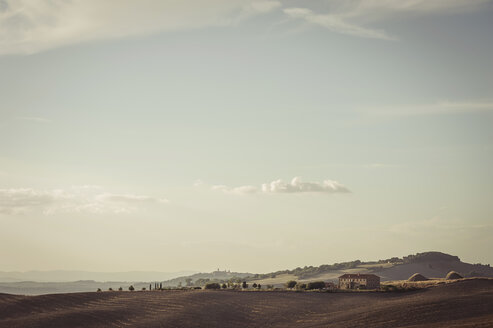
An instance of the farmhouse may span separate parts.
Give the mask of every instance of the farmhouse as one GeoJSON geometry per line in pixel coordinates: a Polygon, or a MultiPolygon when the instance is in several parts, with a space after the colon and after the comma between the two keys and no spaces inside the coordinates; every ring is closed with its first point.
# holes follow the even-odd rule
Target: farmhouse
{"type": "Polygon", "coordinates": [[[345,274],[339,277],[339,289],[375,289],[380,287],[380,277],[373,274],[345,274]]]}
{"type": "Polygon", "coordinates": [[[325,289],[329,290],[333,290],[337,289],[336,283],[335,285],[333,282],[325,282],[325,289]]]}

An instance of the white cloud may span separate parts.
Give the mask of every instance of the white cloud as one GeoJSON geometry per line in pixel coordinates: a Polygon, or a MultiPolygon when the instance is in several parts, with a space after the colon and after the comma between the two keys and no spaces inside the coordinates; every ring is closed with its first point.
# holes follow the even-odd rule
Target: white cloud
{"type": "Polygon", "coordinates": [[[275,9],[281,5],[279,1],[223,0],[210,0],[206,1],[184,0],[177,1],[167,0],[102,0],[39,0],[35,1],[27,0],[0,0],[0,54],[15,53],[35,53],[40,51],[70,44],[75,44],[87,41],[143,35],[165,31],[213,26],[226,26],[236,24],[240,21],[252,15],[263,14],[275,9]]]}
{"type": "Polygon", "coordinates": [[[0,213],[7,214],[16,214],[24,212],[28,209],[41,209],[50,206],[54,203],[56,196],[54,192],[50,192],[36,191],[32,189],[0,189],[0,213]]]}
{"type": "Polygon", "coordinates": [[[349,189],[338,182],[331,180],[327,180],[320,182],[303,182],[300,177],[296,177],[287,183],[279,179],[271,182],[262,184],[260,189],[251,185],[236,187],[230,187],[222,185],[217,185],[212,187],[212,190],[217,190],[232,194],[246,194],[263,193],[267,194],[278,193],[324,193],[328,194],[333,193],[350,193],[349,189]]]}
{"type": "Polygon", "coordinates": [[[315,193],[345,193],[350,192],[346,187],[336,181],[328,180],[321,182],[303,182],[300,177],[295,177],[288,183],[286,183],[281,180],[277,180],[267,184],[262,184],[262,191],[266,193],[304,193],[308,192],[315,193]]]}
{"type": "Polygon", "coordinates": [[[284,9],[284,13],[288,16],[294,19],[301,19],[311,24],[318,25],[338,33],[366,38],[373,38],[387,40],[397,40],[397,38],[390,35],[384,30],[365,27],[368,23],[372,23],[377,21],[386,20],[399,16],[403,17],[411,15],[438,14],[443,14],[460,11],[471,10],[478,10],[483,4],[493,2],[489,0],[389,0],[357,0],[353,1],[337,0],[332,0],[330,3],[330,9],[328,13],[321,14],[307,8],[288,8],[284,9]]]}
{"type": "Polygon", "coordinates": [[[79,186],[69,188],[65,190],[37,190],[29,188],[9,189],[0,189],[0,214],[20,214],[32,212],[40,212],[44,214],[65,213],[76,213],[80,212],[91,213],[129,213],[137,210],[141,207],[150,204],[158,204],[167,203],[166,199],[147,196],[143,195],[125,194],[116,194],[103,192],[101,187],[95,186],[79,186]]]}
{"type": "Polygon", "coordinates": [[[231,188],[224,185],[215,185],[210,188],[213,190],[220,191],[231,194],[253,194],[258,192],[259,190],[257,187],[248,185],[244,186],[236,187],[231,188]]]}
{"type": "Polygon", "coordinates": [[[120,194],[104,193],[96,196],[96,200],[106,202],[133,203],[167,203],[169,200],[162,198],[156,198],[148,196],[141,195],[127,194],[120,194]]]}

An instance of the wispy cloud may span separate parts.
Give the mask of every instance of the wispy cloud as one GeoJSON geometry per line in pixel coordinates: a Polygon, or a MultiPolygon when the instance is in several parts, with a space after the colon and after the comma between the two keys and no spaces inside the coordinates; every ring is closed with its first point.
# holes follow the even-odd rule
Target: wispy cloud
{"type": "Polygon", "coordinates": [[[485,3],[491,3],[491,0],[403,0],[396,1],[390,0],[358,0],[353,1],[335,0],[330,1],[330,11],[322,13],[305,7],[291,7],[284,9],[284,13],[290,18],[303,20],[308,23],[324,27],[334,32],[349,35],[365,38],[372,38],[386,40],[397,40],[398,38],[390,35],[385,31],[381,29],[370,28],[368,25],[379,21],[383,21],[392,18],[413,15],[435,15],[468,10],[477,10],[485,3]]]}
{"type": "Polygon", "coordinates": [[[407,16],[411,14],[442,14],[456,11],[475,10],[491,0],[361,0],[348,1],[342,0],[333,0],[329,2],[329,10],[322,12],[314,8],[308,8],[308,4],[315,7],[325,2],[317,1],[238,0],[209,0],[205,1],[187,0],[176,1],[146,0],[135,1],[131,0],[69,0],[0,0],[0,54],[30,54],[62,46],[97,40],[132,37],[182,29],[192,29],[216,26],[233,26],[251,17],[281,10],[284,2],[290,6],[282,10],[287,18],[303,20],[310,24],[321,26],[335,32],[359,37],[392,40],[397,39],[381,29],[367,26],[370,24],[397,16],[407,16]]]}
{"type": "Polygon", "coordinates": [[[126,194],[103,193],[96,196],[95,199],[98,201],[106,202],[125,203],[168,203],[168,200],[163,198],[156,198],[144,195],[126,194]]]}
{"type": "Polygon", "coordinates": [[[137,210],[143,206],[151,204],[158,204],[167,203],[166,199],[153,197],[144,195],[107,193],[101,187],[95,186],[77,186],[63,190],[59,189],[53,190],[38,190],[30,188],[6,189],[0,189],[0,214],[9,214],[7,215],[22,214],[32,212],[39,212],[44,214],[67,213],[75,213],[112,214],[129,213],[137,210]]]}
{"type": "Polygon", "coordinates": [[[338,193],[349,193],[350,190],[338,182],[331,180],[325,180],[321,182],[303,182],[300,177],[295,177],[289,182],[285,182],[279,179],[269,183],[265,183],[258,187],[248,185],[236,187],[230,187],[223,185],[215,185],[210,189],[232,194],[249,194],[262,193],[266,194],[287,193],[323,193],[327,194],[338,193]]]}
{"type": "Polygon", "coordinates": [[[283,10],[285,14],[293,18],[303,19],[307,22],[321,26],[338,33],[356,36],[366,38],[371,38],[387,40],[396,40],[396,38],[388,35],[385,31],[381,30],[366,28],[350,23],[343,18],[343,16],[328,14],[323,15],[314,13],[312,10],[305,8],[288,8],[283,10]]]}
{"type": "Polygon", "coordinates": [[[224,26],[233,25],[249,17],[260,14],[264,14],[281,6],[280,1],[224,0],[215,0],[201,1],[189,0],[173,1],[151,0],[107,0],[103,1],[95,0],[76,0],[72,1],[58,0],[1,0],[0,5],[0,54],[15,53],[33,53],[61,46],[95,40],[144,35],[165,31],[206,27],[211,26],[224,26]]]}

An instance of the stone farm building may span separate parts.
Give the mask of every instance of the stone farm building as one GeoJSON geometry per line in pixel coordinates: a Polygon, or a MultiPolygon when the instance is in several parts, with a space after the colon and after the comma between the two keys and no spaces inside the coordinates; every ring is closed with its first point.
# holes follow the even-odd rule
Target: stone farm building
{"type": "Polygon", "coordinates": [[[345,274],[339,277],[339,289],[376,289],[380,287],[380,277],[373,274],[345,274]]]}
{"type": "Polygon", "coordinates": [[[331,282],[325,282],[325,289],[332,290],[338,289],[337,288],[337,287],[335,283],[331,282]]]}

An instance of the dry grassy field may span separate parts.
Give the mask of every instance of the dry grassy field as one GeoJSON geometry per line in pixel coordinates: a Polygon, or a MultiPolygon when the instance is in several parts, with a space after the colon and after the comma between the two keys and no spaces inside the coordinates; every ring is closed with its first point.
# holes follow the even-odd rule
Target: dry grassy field
{"type": "Polygon", "coordinates": [[[206,327],[493,327],[493,279],[471,279],[408,292],[366,292],[344,293],[295,292],[189,291],[114,292],[59,294],[36,296],[24,296],[0,294],[0,327],[206,327]]]}

